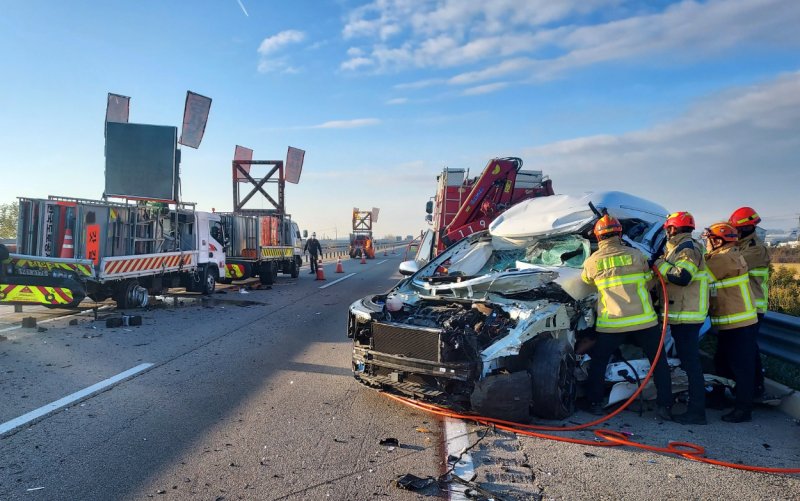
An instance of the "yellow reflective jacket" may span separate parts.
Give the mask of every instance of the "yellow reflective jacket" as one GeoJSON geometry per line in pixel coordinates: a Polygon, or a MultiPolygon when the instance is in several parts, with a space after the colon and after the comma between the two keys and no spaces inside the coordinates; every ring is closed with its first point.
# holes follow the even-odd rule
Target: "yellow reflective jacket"
{"type": "MultiPolygon", "coordinates": [[[[664,255],[655,261],[655,266],[665,279],[669,301],[668,324],[692,324],[704,322],[708,312],[708,298],[709,294],[708,279],[702,245],[693,240],[690,233],[681,233],[669,239],[666,246],[664,255]],[[690,281],[684,285],[678,285],[671,280],[681,278],[686,272],[690,277],[690,281]]],[[[663,306],[663,294],[658,287],[660,302],[663,306]]]]}
{"type": "Polygon", "coordinates": [[[765,244],[757,239],[755,233],[752,234],[739,240],[738,247],[741,254],[748,266],[748,271],[753,299],[755,305],[757,309],[758,313],[766,313],[768,306],[768,291],[770,258],[765,244]]]}
{"type": "Polygon", "coordinates": [[[640,330],[657,325],[657,316],[651,301],[648,282],[652,281],[653,275],[648,266],[646,257],[639,250],[623,245],[619,237],[613,237],[599,242],[599,249],[585,261],[582,273],[583,282],[597,287],[600,296],[596,307],[597,311],[596,331],[608,333],[619,333],[640,330]]]}
{"type": "Polygon", "coordinates": [[[720,330],[728,330],[752,325],[757,322],[756,308],[752,300],[747,265],[740,253],[735,243],[729,243],[706,254],[706,264],[711,282],[710,287],[710,299],[709,314],[712,324],[720,330]]]}

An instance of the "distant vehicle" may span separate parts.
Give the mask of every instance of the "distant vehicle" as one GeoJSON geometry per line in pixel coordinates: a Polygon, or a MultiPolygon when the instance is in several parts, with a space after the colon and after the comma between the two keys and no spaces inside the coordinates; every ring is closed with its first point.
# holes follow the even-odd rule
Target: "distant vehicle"
{"type": "Polygon", "coordinates": [[[349,254],[350,258],[361,258],[363,254],[366,259],[375,259],[375,242],[373,238],[372,226],[374,217],[373,211],[362,211],[354,207],[352,215],[352,230],[354,232],[350,234],[350,241],[349,254]]]}

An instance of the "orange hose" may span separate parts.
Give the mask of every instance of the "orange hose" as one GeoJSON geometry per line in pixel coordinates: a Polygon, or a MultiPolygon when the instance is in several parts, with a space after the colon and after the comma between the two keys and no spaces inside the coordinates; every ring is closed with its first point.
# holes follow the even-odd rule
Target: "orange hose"
{"type": "MultiPolygon", "coordinates": [[[[778,468],[755,466],[727,462],[703,457],[706,451],[702,446],[688,442],[672,441],[665,447],[653,446],[632,441],[623,433],[607,429],[592,430],[597,438],[593,440],[578,439],[536,432],[531,430],[552,431],[574,431],[583,430],[612,418],[618,414],[637,398],[650,379],[661,354],[666,334],[667,323],[665,319],[662,328],[662,332],[658,350],[649,370],[636,392],[618,408],[607,415],[584,424],[567,427],[548,426],[519,423],[470,414],[458,413],[436,405],[418,401],[384,392],[387,397],[415,408],[441,416],[473,421],[480,424],[493,426],[502,430],[526,436],[576,444],[605,447],[614,446],[628,446],[659,453],[672,454],[694,461],[742,470],[766,473],[791,474],[800,474],[800,468],[778,468]]],[[[664,296],[664,319],[668,318],[668,299],[665,280],[654,267],[654,271],[659,278],[664,296]]]]}

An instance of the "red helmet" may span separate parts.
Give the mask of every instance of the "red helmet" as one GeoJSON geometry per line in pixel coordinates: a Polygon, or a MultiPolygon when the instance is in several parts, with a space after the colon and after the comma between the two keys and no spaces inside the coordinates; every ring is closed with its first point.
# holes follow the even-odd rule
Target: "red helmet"
{"type": "Polygon", "coordinates": [[[713,224],[707,228],[703,234],[704,237],[716,237],[721,239],[726,242],[737,242],[739,238],[737,230],[731,224],[724,222],[723,222],[713,224]]]}
{"type": "Polygon", "coordinates": [[[622,234],[622,227],[619,221],[615,218],[608,215],[604,215],[595,223],[593,232],[595,236],[600,241],[601,237],[613,234],[622,234]]]}
{"type": "Polygon", "coordinates": [[[728,223],[736,228],[739,228],[745,226],[754,226],[760,223],[761,219],[754,209],[750,207],[741,207],[733,212],[729,219],[728,223]]]}
{"type": "Polygon", "coordinates": [[[688,227],[695,230],[695,222],[693,216],[689,212],[681,211],[679,212],[675,212],[667,216],[667,218],[663,226],[665,229],[671,226],[679,228],[684,227],[688,227]]]}

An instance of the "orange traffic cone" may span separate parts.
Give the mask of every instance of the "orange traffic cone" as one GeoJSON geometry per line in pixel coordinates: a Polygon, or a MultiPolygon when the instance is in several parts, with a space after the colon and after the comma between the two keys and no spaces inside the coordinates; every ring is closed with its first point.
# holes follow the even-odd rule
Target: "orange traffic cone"
{"type": "Polygon", "coordinates": [[[74,249],[72,233],[71,229],[67,228],[65,231],[65,233],[61,249],[60,258],[74,258],[74,249]]]}
{"type": "Polygon", "coordinates": [[[316,280],[325,280],[324,270],[323,266],[322,266],[318,264],[316,276],[316,280]]]}
{"type": "Polygon", "coordinates": [[[337,261],[336,270],[335,268],[335,273],[344,273],[341,257],[339,257],[337,261]]]}
{"type": "Polygon", "coordinates": [[[362,251],[361,256],[360,264],[366,264],[366,253],[362,251]]]}

